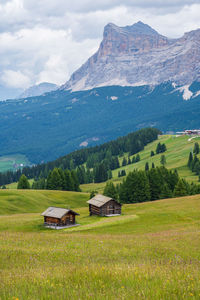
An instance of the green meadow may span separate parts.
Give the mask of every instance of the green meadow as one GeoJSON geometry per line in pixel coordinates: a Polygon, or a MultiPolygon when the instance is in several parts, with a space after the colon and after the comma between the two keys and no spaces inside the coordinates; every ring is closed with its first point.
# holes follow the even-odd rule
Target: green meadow
{"type": "Polygon", "coordinates": [[[0,159],[0,172],[4,172],[8,170],[15,170],[14,164],[15,165],[17,164],[18,166],[22,164],[24,166],[28,165],[30,163],[26,157],[25,155],[17,154],[15,155],[1,156],[0,159]]]}
{"type": "MultiPolygon", "coordinates": [[[[120,183],[123,179],[123,177],[118,178],[118,171],[125,170],[127,174],[135,169],[144,170],[146,162],[148,161],[150,168],[153,162],[157,166],[161,166],[160,161],[161,155],[164,154],[166,158],[166,164],[165,166],[169,169],[177,169],[180,176],[190,182],[198,182],[198,176],[191,172],[191,170],[187,167],[187,163],[190,151],[193,149],[195,141],[200,143],[200,137],[196,137],[191,139],[187,136],[163,135],[159,137],[159,139],[149,144],[145,147],[143,151],[139,152],[141,160],[139,162],[122,167],[112,171],[113,178],[112,179],[115,184],[120,183]],[[164,153],[156,155],[151,157],[149,153],[153,150],[155,152],[158,142],[165,143],[168,150],[164,153]]],[[[100,183],[98,184],[87,184],[81,185],[82,191],[87,192],[91,192],[92,190],[96,190],[102,192],[105,186],[105,183],[100,183]]],[[[120,165],[121,165],[123,157],[119,157],[120,165]]],[[[124,156],[128,158],[128,152],[124,156]]]]}
{"type": "Polygon", "coordinates": [[[135,204],[123,205],[121,216],[109,218],[93,217],[88,216],[88,208],[86,202],[90,194],[56,191],[17,191],[1,190],[0,196],[0,299],[4,300],[69,299],[114,299],[200,299],[200,195],[135,204]],[[76,218],[80,226],[62,230],[44,229],[41,212],[50,205],[66,207],[71,207],[81,215],[76,218]]]}

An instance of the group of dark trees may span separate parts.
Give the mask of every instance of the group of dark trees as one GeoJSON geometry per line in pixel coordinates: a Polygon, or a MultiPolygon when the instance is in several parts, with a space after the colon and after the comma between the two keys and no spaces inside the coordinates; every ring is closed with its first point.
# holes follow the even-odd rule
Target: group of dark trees
{"type": "Polygon", "coordinates": [[[198,155],[200,151],[199,146],[199,145],[200,144],[196,143],[195,142],[193,152],[194,153],[190,152],[188,160],[188,166],[192,171],[193,172],[197,175],[199,175],[199,182],[200,180],[200,161],[198,157],[197,158],[197,153],[198,155]]]}
{"type": "Polygon", "coordinates": [[[118,199],[122,203],[132,203],[150,201],[167,198],[183,196],[196,194],[200,192],[200,186],[193,183],[191,184],[180,178],[176,170],[174,171],[168,170],[163,166],[159,167],[153,168],[147,171],[139,171],[135,170],[132,172],[130,172],[120,185],[114,186],[113,183],[108,182],[104,190],[104,195],[106,195],[118,199]]]}
{"type": "Polygon", "coordinates": [[[126,176],[126,171],[124,170],[120,170],[122,171],[118,171],[118,177],[121,177],[126,176]]]}
{"type": "MultiPolygon", "coordinates": [[[[47,179],[43,178],[37,179],[39,180],[34,180],[33,184],[32,185],[32,189],[39,189],[56,190],[75,191],[80,191],[79,183],[78,174],[75,170],[70,171],[66,169],[64,171],[60,168],[54,168],[53,170],[49,172],[47,179]]],[[[21,179],[22,178],[20,178],[19,183],[21,179]]],[[[26,175],[21,175],[24,176],[26,175]]]]}
{"type": "MultiPolygon", "coordinates": [[[[42,178],[47,179],[49,172],[56,168],[64,170],[76,170],[80,166],[84,164],[86,166],[85,171],[87,173],[89,169],[93,169],[94,175],[93,173],[94,182],[98,182],[107,180],[110,176],[108,170],[113,170],[119,167],[119,163],[118,156],[123,155],[123,153],[129,153],[131,156],[135,154],[144,149],[144,146],[153,141],[157,139],[158,135],[161,133],[158,129],[152,128],[145,128],[132,133],[131,133],[124,137],[121,137],[113,141],[94,147],[81,149],[73,152],[54,161],[37,165],[30,167],[25,167],[21,170],[13,171],[9,171],[4,173],[0,173],[0,186],[13,182],[17,182],[23,173],[28,179],[33,178],[37,180],[42,179],[42,178]],[[106,170],[106,176],[104,170],[102,169],[106,170]]],[[[139,158],[137,154],[133,161],[136,162],[139,158]]]]}
{"type": "Polygon", "coordinates": [[[156,150],[156,154],[159,154],[165,152],[167,149],[165,144],[164,143],[162,144],[159,142],[157,145],[156,150]]]}

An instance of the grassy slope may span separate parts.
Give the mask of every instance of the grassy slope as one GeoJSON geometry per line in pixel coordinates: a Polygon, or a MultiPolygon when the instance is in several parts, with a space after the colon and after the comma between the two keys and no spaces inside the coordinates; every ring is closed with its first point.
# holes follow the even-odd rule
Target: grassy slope
{"type": "Polygon", "coordinates": [[[34,190],[0,190],[0,215],[15,213],[41,212],[49,206],[57,206],[74,208],[78,207],[82,207],[86,206],[86,202],[89,198],[89,195],[84,193],[68,192],[58,191],[54,191],[40,190],[42,191],[34,190]]]}
{"type": "MultiPolygon", "coordinates": [[[[166,144],[167,148],[165,154],[167,162],[166,167],[170,169],[176,168],[178,171],[180,176],[191,182],[193,181],[196,182],[198,181],[198,176],[196,176],[188,169],[187,164],[189,153],[193,148],[196,141],[200,142],[200,137],[188,141],[189,137],[187,136],[180,136],[178,137],[170,135],[164,135],[159,137],[159,141],[166,144]]],[[[122,167],[113,171],[113,181],[116,183],[122,182],[123,178],[118,178],[118,171],[124,169],[125,169],[127,174],[131,171],[135,169],[144,170],[145,163],[147,162],[151,165],[153,161],[156,166],[160,166],[160,158],[161,154],[150,157],[151,150],[155,151],[158,141],[154,141],[145,147],[143,151],[139,152],[141,159],[141,161],[135,164],[127,165],[129,166],[122,167]]],[[[81,185],[82,192],[91,192],[92,190],[96,190],[102,192],[105,186],[105,182],[98,184],[87,184],[81,185]]],[[[8,185],[7,184],[7,188],[12,189],[17,189],[17,183],[13,183],[8,185]]],[[[119,157],[120,165],[122,162],[123,157],[119,157]]],[[[30,180],[31,185],[34,180],[30,180]]],[[[128,153],[124,156],[128,157],[128,153]]]]}
{"type": "Polygon", "coordinates": [[[1,156],[0,159],[0,172],[4,172],[8,170],[14,170],[14,169],[13,165],[16,164],[21,165],[19,164],[28,165],[30,163],[26,157],[26,156],[19,154],[17,154],[15,155],[1,156]]]}
{"type": "MultiPolygon", "coordinates": [[[[13,191],[13,198],[18,194],[18,202],[22,201],[22,196],[26,197],[27,205],[26,209],[31,212],[35,209],[31,203],[37,194],[38,213],[8,215],[0,217],[0,300],[13,299],[110,299],[199,299],[200,283],[199,279],[200,271],[200,254],[199,250],[200,242],[200,195],[123,206],[123,216],[111,218],[88,217],[88,208],[84,207],[86,198],[81,200],[79,193],[55,192],[50,191],[46,193],[38,191],[13,191]],[[82,226],[59,231],[44,229],[42,225],[43,220],[39,213],[42,209],[44,199],[48,198],[49,203],[54,200],[54,204],[58,205],[74,197],[72,206],[81,214],[77,220],[82,226]]],[[[6,207],[9,203],[9,196],[1,193],[1,199],[6,207]]],[[[0,213],[5,213],[1,206],[0,213]]]]}
{"type": "MultiPolygon", "coordinates": [[[[200,137],[188,141],[189,137],[187,136],[180,136],[178,137],[170,135],[159,136],[159,141],[166,144],[168,150],[163,154],[165,154],[167,163],[166,167],[170,169],[177,169],[180,176],[191,182],[193,181],[196,182],[198,181],[198,176],[196,176],[188,169],[187,164],[189,153],[194,146],[194,142],[200,142],[200,137]]],[[[144,150],[140,152],[141,161],[135,164],[128,165],[120,168],[113,171],[113,178],[112,180],[116,183],[121,182],[123,178],[118,178],[118,171],[124,169],[125,169],[127,174],[135,169],[144,170],[145,164],[147,161],[151,167],[152,162],[154,162],[155,166],[160,166],[160,160],[161,154],[150,157],[151,149],[155,152],[158,141],[154,141],[146,146],[144,150]]],[[[89,192],[92,190],[97,190],[101,193],[106,183],[101,183],[99,184],[85,184],[80,187],[85,192],[89,192]]],[[[123,158],[119,158],[121,164],[123,158]]],[[[128,157],[128,154],[125,155],[128,157]]]]}

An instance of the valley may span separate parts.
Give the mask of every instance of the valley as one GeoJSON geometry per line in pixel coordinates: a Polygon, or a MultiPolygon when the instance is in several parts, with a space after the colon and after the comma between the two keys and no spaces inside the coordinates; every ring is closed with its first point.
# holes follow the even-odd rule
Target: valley
{"type": "MultiPolygon", "coordinates": [[[[125,300],[175,300],[200,299],[200,135],[182,134],[186,130],[199,129],[200,115],[200,30],[189,26],[189,32],[169,38],[141,21],[124,27],[124,16],[134,17],[135,6],[131,11],[131,3],[117,6],[102,2],[97,11],[98,1],[87,7],[89,3],[73,3],[65,10],[66,0],[59,5],[50,1],[47,6],[40,2],[37,6],[20,1],[5,1],[0,7],[4,27],[1,34],[2,43],[0,85],[2,98],[0,102],[0,294],[0,300],[125,300]],[[104,22],[104,12],[113,20],[120,20],[120,27],[110,22],[104,27],[103,38],[100,43],[98,23],[104,22]],[[19,98],[3,100],[5,91],[9,96],[21,92],[19,98]],[[13,14],[12,22],[6,25],[11,10],[13,14]],[[70,9],[74,10],[70,18],[70,9]]],[[[162,8],[162,25],[166,27],[164,16],[171,21],[171,5],[162,8]]],[[[179,17],[199,10],[196,6],[189,13],[186,3],[179,17]]],[[[152,6],[136,7],[137,15],[144,10],[148,20],[147,9],[152,6]]],[[[185,27],[196,22],[183,21],[185,27]]]]}

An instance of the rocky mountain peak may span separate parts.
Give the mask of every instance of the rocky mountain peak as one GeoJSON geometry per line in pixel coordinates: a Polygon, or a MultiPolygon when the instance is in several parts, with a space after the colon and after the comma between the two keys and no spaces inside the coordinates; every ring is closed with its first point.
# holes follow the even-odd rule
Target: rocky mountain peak
{"type": "Polygon", "coordinates": [[[195,80],[200,81],[200,29],[195,30],[185,34],[180,39],[170,39],[160,34],[148,25],[140,21],[130,26],[120,27],[112,23],[107,24],[104,29],[103,39],[98,50],[82,67],[72,74],[70,80],[60,89],[82,90],[91,89],[95,87],[117,85],[126,86],[155,85],[164,82],[171,81],[178,85],[185,85],[190,84],[195,80]]]}
{"type": "Polygon", "coordinates": [[[114,55],[141,52],[145,51],[149,51],[150,49],[165,45],[169,43],[168,39],[164,36],[160,35],[153,29],[149,26],[140,21],[130,26],[119,27],[112,23],[107,24],[104,29],[103,40],[100,46],[99,52],[99,56],[114,55]]]}

